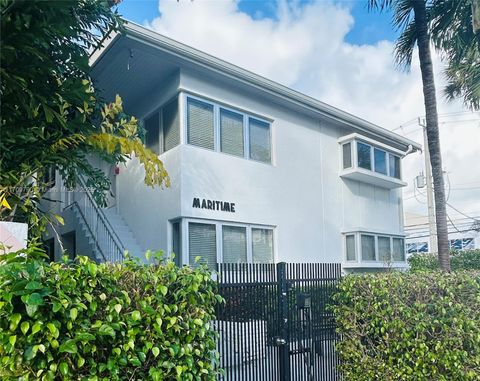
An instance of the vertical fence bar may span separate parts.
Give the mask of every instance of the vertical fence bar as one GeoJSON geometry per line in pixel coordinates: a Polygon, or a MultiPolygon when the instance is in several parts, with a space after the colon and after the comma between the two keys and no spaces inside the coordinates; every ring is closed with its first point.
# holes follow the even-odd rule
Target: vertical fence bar
{"type": "Polygon", "coordinates": [[[288,327],[289,329],[288,293],[288,289],[286,275],[286,263],[282,262],[277,264],[278,299],[279,321],[280,340],[279,341],[279,365],[280,375],[279,379],[282,381],[290,381],[290,368],[288,327]]]}

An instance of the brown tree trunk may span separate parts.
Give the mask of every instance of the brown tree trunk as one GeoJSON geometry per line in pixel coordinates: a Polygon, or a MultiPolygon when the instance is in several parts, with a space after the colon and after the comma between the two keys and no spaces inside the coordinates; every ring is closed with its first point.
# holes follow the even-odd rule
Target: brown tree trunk
{"type": "Polygon", "coordinates": [[[436,97],[434,80],[433,67],[430,50],[430,40],[428,30],[426,8],[426,4],[425,0],[413,0],[414,17],[417,33],[417,40],[421,72],[422,77],[424,98],[426,117],[426,126],[428,146],[430,154],[430,158],[434,188],[435,210],[438,247],[438,257],[441,269],[445,271],[450,271],[450,263],[447,221],[445,193],[440,146],[436,97]]]}

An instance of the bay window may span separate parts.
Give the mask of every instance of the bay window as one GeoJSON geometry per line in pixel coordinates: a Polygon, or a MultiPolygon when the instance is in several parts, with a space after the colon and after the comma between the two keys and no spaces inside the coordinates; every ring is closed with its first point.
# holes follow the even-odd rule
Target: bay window
{"type": "Polygon", "coordinates": [[[345,233],[344,249],[345,251],[344,256],[347,267],[352,265],[358,267],[378,267],[390,262],[398,264],[405,264],[405,247],[404,238],[400,236],[373,233],[358,231],[345,233]]]}

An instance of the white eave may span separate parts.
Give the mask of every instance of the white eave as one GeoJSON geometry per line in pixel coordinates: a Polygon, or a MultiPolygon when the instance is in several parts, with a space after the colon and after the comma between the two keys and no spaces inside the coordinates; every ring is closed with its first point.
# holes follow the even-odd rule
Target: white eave
{"type": "MultiPolygon", "coordinates": [[[[127,37],[151,46],[211,71],[215,72],[241,82],[277,97],[315,113],[349,126],[360,133],[369,133],[402,146],[407,150],[416,151],[421,149],[421,145],[413,141],[372,123],[287,87],[249,71],[164,36],[142,26],[128,21],[124,26],[127,37]]],[[[91,54],[90,63],[93,68],[108,50],[121,35],[120,33],[115,33],[107,40],[102,48],[95,51],[91,54]]]]}

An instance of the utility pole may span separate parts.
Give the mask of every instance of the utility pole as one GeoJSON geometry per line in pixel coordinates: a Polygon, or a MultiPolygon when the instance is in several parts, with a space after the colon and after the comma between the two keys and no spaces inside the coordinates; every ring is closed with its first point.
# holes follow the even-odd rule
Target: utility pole
{"type": "Polygon", "coordinates": [[[430,155],[429,153],[425,119],[420,119],[419,117],[418,123],[423,128],[424,148],[425,170],[427,193],[428,218],[429,230],[429,252],[434,253],[438,253],[438,248],[436,227],[435,210],[434,204],[433,183],[432,175],[431,170],[430,155]]]}

